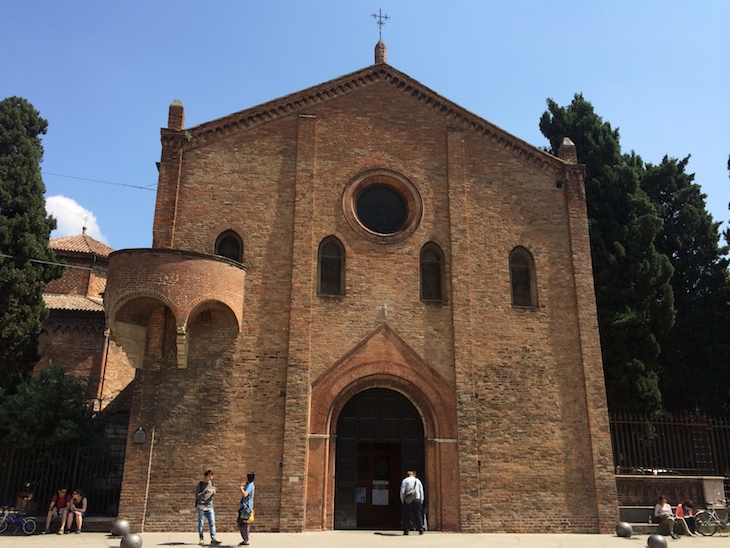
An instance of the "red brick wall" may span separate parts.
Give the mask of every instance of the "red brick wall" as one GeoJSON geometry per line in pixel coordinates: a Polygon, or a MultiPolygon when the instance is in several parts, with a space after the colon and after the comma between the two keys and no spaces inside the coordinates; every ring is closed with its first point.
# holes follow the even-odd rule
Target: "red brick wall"
{"type": "MultiPolygon", "coordinates": [[[[232,527],[239,483],[250,468],[257,472],[257,529],[297,530],[330,526],[333,468],[320,460],[331,452],[334,442],[321,442],[337,428],[335,414],[316,432],[310,415],[343,406],[343,395],[331,394],[323,401],[312,401],[312,387],[382,325],[381,306],[388,302],[388,326],[407,348],[371,367],[375,378],[390,378],[416,403],[417,393],[439,388],[454,405],[447,413],[435,413],[432,401],[417,403],[435,437],[452,431],[457,453],[442,452],[429,444],[427,490],[444,492],[438,477],[452,475],[454,514],[438,514],[437,527],[467,531],[607,531],[617,514],[615,483],[609,471],[610,450],[581,179],[556,160],[527,158],[524,143],[506,144],[499,135],[488,135],[381,80],[328,101],[314,102],[303,112],[220,132],[188,142],[164,129],[154,245],[211,254],[216,237],[225,229],[237,230],[244,242],[243,308],[209,303],[188,327],[181,312],[215,281],[176,268],[173,297],[156,303],[165,313],[154,322],[142,300],[125,304],[127,318],[147,323],[149,342],[163,336],[163,348],[175,349],[175,328],[187,327],[189,358],[186,370],[174,366],[174,349],[152,360],[151,352],[137,375],[130,433],[140,426],[155,434],[153,443],[129,447],[120,514],[149,530],[193,527],[192,489],[205,468],[215,468],[219,492],[217,510],[221,531],[232,527]],[[365,169],[386,168],[400,172],[418,188],[425,208],[417,232],[402,242],[384,245],[361,238],[346,222],[341,203],[345,185],[365,169]],[[346,295],[340,299],[316,296],[316,254],[320,240],[334,233],[346,249],[346,295]],[[526,247],[535,258],[539,307],[535,310],[514,309],[510,303],[508,253],[517,245],[526,247]],[[430,240],[445,252],[447,300],[443,305],[425,304],[419,300],[419,251],[430,240]],[[401,368],[424,372],[424,389],[417,389],[401,368]],[[149,464],[151,469],[147,516],[141,516],[149,464]],[[525,515],[525,508],[550,508],[550,517],[525,515]],[[307,442],[307,434],[322,436],[307,442]]],[[[114,303],[135,291],[152,297],[164,267],[151,284],[126,267],[124,280],[116,278],[112,263],[108,292],[114,303]]],[[[366,382],[354,367],[342,384],[356,391],[366,382]]]]}

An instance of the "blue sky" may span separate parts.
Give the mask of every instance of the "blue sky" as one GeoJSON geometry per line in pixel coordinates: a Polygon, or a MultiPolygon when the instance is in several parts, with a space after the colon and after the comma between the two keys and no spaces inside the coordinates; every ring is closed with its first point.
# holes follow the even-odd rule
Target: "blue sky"
{"type": "Polygon", "coordinates": [[[548,145],[537,127],[548,97],[566,106],[579,91],[592,103],[597,113],[620,130],[623,151],[635,150],[647,162],[660,163],[664,155],[680,158],[692,154],[688,167],[707,196],[708,209],[717,221],[728,222],[730,193],[727,165],[730,143],[730,2],[717,0],[689,1],[593,0],[571,1],[414,0],[366,1],[356,0],[176,1],[26,1],[0,0],[0,98],[16,95],[28,99],[49,122],[42,167],[48,208],[60,221],[53,237],[79,233],[85,222],[91,235],[118,249],[151,246],[160,130],[167,123],[168,104],[179,98],[185,106],[187,128],[329,80],[372,64],[379,29],[371,14],[381,9],[389,18],[382,30],[390,64],[443,96],[537,147],[548,145]]]}

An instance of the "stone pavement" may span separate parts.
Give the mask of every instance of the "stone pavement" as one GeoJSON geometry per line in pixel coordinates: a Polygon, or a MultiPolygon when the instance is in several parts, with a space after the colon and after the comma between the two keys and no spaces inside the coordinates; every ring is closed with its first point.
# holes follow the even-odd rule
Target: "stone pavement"
{"type": "MultiPolygon", "coordinates": [[[[470,534],[427,532],[423,536],[411,533],[407,538],[397,531],[329,531],[323,532],[288,533],[251,533],[251,544],[252,548],[278,548],[287,547],[310,548],[515,548],[646,548],[648,535],[635,535],[630,538],[620,538],[615,535],[579,534],[470,534]]],[[[104,533],[87,532],[60,536],[55,534],[26,536],[21,533],[12,534],[6,533],[0,536],[0,547],[37,548],[118,548],[121,540],[104,533]]],[[[142,533],[142,548],[152,548],[178,546],[192,548],[199,545],[196,531],[188,532],[142,533]]],[[[682,537],[678,542],[667,537],[667,546],[675,548],[709,547],[730,548],[730,536],[717,534],[713,537],[682,537]]],[[[222,548],[236,547],[241,539],[239,533],[219,533],[222,548]]],[[[209,537],[206,531],[206,547],[209,543],[209,537]]]]}

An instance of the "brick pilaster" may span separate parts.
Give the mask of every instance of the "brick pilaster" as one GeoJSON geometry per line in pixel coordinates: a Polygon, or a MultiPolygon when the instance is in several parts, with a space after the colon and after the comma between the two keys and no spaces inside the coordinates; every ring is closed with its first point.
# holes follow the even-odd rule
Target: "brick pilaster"
{"type": "Polygon", "coordinates": [[[563,180],[566,187],[566,197],[575,286],[577,319],[585,388],[585,407],[588,426],[587,431],[593,463],[584,469],[593,471],[593,484],[590,488],[595,494],[596,513],[598,520],[598,532],[607,533],[612,531],[618,519],[618,501],[610,436],[608,412],[597,315],[585,195],[585,166],[573,164],[578,159],[570,142],[561,147],[561,157],[571,164],[565,167],[563,180]]]}
{"type": "Polygon", "coordinates": [[[466,532],[481,532],[480,499],[480,490],[478,470],[478,426],[475,403],[474,366],[472,352],[471,273],[467,191],[465,172],[464,132],[450,129],[447,133],[448,163],[448,186],[452,275],[451,279],[452,313],[457,402],[460,492],[459,502],[459,514],[460,530],[466,532]]]}
{"type": "Polygon", "coordinates": [[[293,239],[291,293],[285,415],[280,531],[300,531],[305,521],[305,509],[307,466],[307,439],[309,419],[311,340],[311,325],[313,290],[316,286],[316,247],[313,240],[316,136],[316,116],[299,115],[297,143],[295,208],[292,235],[293,239]]]}

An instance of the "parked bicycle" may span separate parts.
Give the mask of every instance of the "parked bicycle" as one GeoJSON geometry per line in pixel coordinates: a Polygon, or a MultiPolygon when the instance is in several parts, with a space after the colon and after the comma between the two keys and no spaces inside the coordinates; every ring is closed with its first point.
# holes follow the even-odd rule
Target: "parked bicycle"
{"type": "Polygon", "coordinates": [[[715,508],[712,508],[712,503],[707,502],[710,508],[698,511],[695,515],[695,523],[697,531],[706,536],[712,536],[719,530],[723,531],[730,525],[730,501],[726,500],[717,502],[725,504],[727,514],[725,518],[719,518],[715,508]]]}
{"type": "Polygon", "coordinates": [[[15,526],[15,531],[21,528],[26,535],[31,535],[36,531],[37,525],[34,519],[30,517],[27,517],[25,513],[10,510],[8,506],[4,506],[2,516],[0,516],[0,534],[6,532],[10,525],[15,526]]]}

